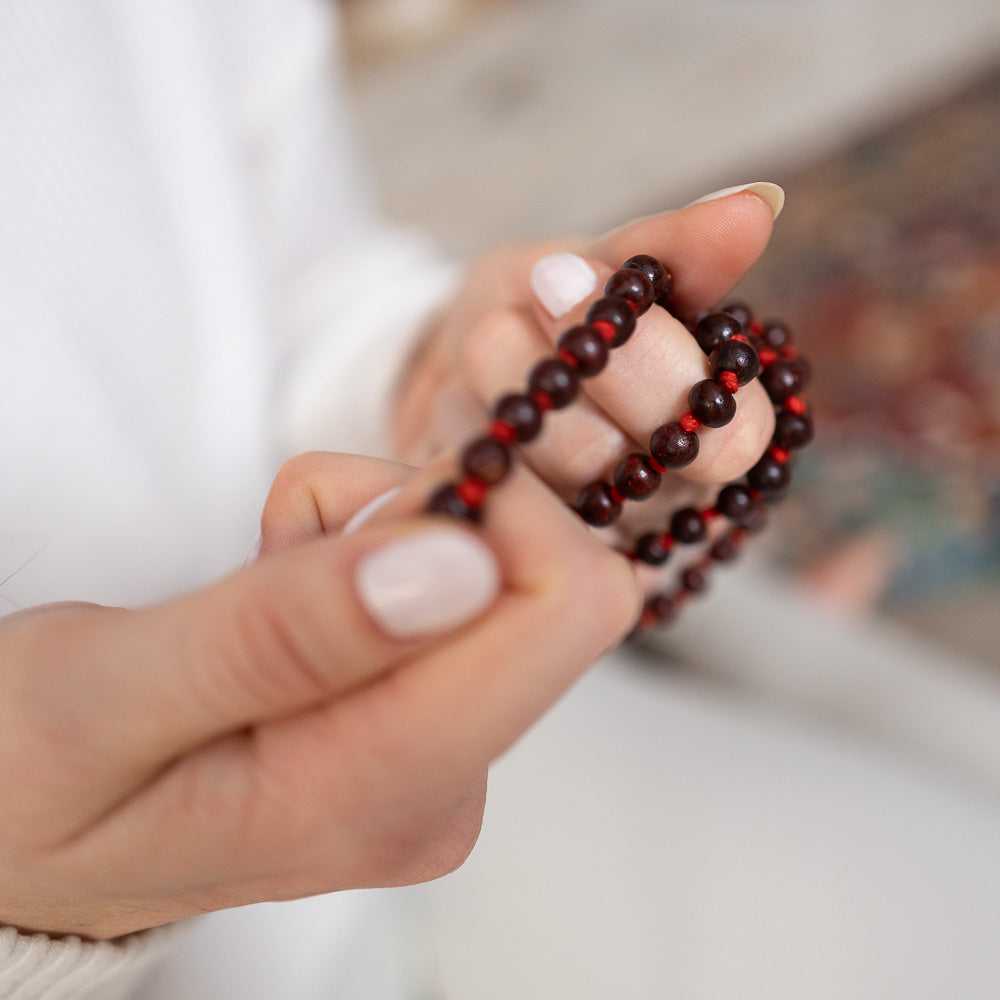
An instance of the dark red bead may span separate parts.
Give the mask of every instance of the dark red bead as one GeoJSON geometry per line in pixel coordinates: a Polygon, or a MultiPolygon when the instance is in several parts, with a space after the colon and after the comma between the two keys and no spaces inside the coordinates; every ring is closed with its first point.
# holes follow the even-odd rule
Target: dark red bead
{"type": "Polygon", "coordinates": [[[674,281],[672,273],[656,258],[647,254],[640,254],[632,257],[622,265],[623,269],[635,270],[645,275],[652,284],[655,301],[662,306],[666,304],[674,289],[674,281]]]}
{"type": "Polygon", "coordinates": [[[724,426],[732,420],[736,410],[736,401],[734,396],[719,383],[713,379],[706,379],[695,383],[689,392],[688,403],[693,416],[706,426],[716,428],[724,426]]]}
{"type": "Polygon", "coordinates": [[[478,479],[488,485],[493,485],[503,480],[509,473],[512,462],[509,449],[491,437],[482,437],[473,441],[464,448],[460,460],[460,466],[465,475],[478,479]]]}
{"type": "Polygon", "coordinates": [[[428,499],[425,510],[429,513],[443,514],[458,519],[462,519],[477,523],[480,519],[480,510],[470,506],[458,495],[455,484],[447,483],[437,488],[428,499]]]}
{"type": "Polygon", "coordinates": [[[724,312],[712,312],[699,319],[694,331],[695,338],[704,353],[709,354],[724,342],[743,332],[742,324],[732,315],[724,312]]]}
{"type": "Polygon", "coordinates": [[[670,525],[670,532],[676,541],[685,544],[692,544],[702,541],[707,535],[707,526],[696,509],[692,507],[684,507],[675,512],[671,518],[670,525]]]}
{"type": "Polygon", "coordinates": [[[806,388],[811,380],[812,372],[810,364],[805,358],[799,357],[788,361],[788,363],[798,375],[800,380],[800,387],[806,388]]]}
{"type": "Polygon", "coordinates": [[[697,457],[699,449],[699,440],[696,432],[685,430],[679,422],[671,422],[661,426],[652,434],[649,445],[650,452],[660,465],[668,469],[680,469],[690,464],[697,457]]]}
{"type": "Polygon", "coordinates": [[[709,358],[710,371],[717,379],[723,372],[733,372],[740,386],[745,385],[757,376],[760,370],[760,363],[757,353],[749,343],[739,340],[727,340],[712,351],[709,358]]]}
{"type": "Polygon", "coordinates": [[[504,395],[496,404],[492,417],[513,427],[518,441],[524,443],[533,440],[541,430],[542,422],[542,411],[530,396],[520,393],[504,395]]]}
{"type": "Polygon", "coordinates": [[[797,414],[783,409],[777,414],[774,434],[772,440],[774,444],[782,448],[794,449],[804,447],[812,440],[814,433],[813,423],[808,414],[797,414]]]}
{"type": "Polygon", "coordinates": [[[790,480],[790,474],[788,465],[777,461],[769,454],[765,454],[747,474],[747,480],[751,487],[765,494],[774,494],[783,491],[787,486],[790,480]]]}
{"type": "Polygon", "coordinates": [[[763,530],[767,526],[768,520],[768,513],[766,507],[761,503],[757,503],[742,521],[741,527],[750,533],[757,533],[763,530]]]}
{"type": "Polygon", "coordinates": [[[772,402],[779,403],[790,396],[797,395],[802,387],[802,381],[801,372],[795,362],[781,360],[777,360],[766,368],[762,374],[760,380],[772,402]]]}
{"type": "Polygon", "coordinates": [[[791,343],[791,334],[786,324],[778,320],[769,320],[764,322],[762,332],[759,337],[768,347],[777,350],[791,343]]]}
{"type": "Polygon", "coordinates": [[[633,304],[637,315],[641,315],[648,310],[653,303],[655,297],[652,282],[646,275],[637,270],[622,268],[611,275],[604,288],[604,295],[610,297],[617,297],[625,299],[633,304]]]}
{"type": "Polygon", "coordinates": [[[708,586],[708,575],[704,569],[698,565],[692,565],[685,569],[681,575],[681,581],[684,589],[690,593],[695,594],[700,593],[706,590],[708,586]]]}
{"type": "Polygon", "coordinates": [[[634,552],[637,559],[646,564],[658,566],[663,564],[668,560],[671,549],[664,545],[662,535],[655,533],[648,533],[641,536],[635,543],[634,552]]]}
{"type": "Polygon", "coordinates": [[[740,547],[731,536],[727,535],[715,542],[708,550],[711,558],[715,561],[724,563],[733,561],[740,555],[740,547]]]}
{"type": "Polygon", "coordinates": [[[671,622],[676,618],[680,610],[680,602],[674,597],[664,594],[660,594],[652,598],[646,605],[658,622],[664,624],[671,622]]]}
{"type": "Polygon", "coordinates": [[[745,333],[753,319],[753,314],[751,309],[746,303],[739,301],[733,301],[723,305],[721,311],[730,315],[740,323],[745,333]]]}
{"type": "Polygon", "coordinates": [[[719,493],[716,501],[716,505],[720,513],[735,523],[741,525],[757,505],[747,488],[739,484],[732,484],[723,488],[719,493]]]}
{"type": "Polygon", "coordinates": [[[604,369],[609,357],[609,345],[596,329],[591,326],[585,324],[572,327],[561,336],[557,342],[557,349],[570,355],[576,359],[578,374],[583,377],[592,377],[604,369]]]}
{"type": "Polygon", "coordinates": [[[553,410],[565,407],[575,399],[579,388],[579,377],[575,369],[564,361],[554,358],[548,358],[535,365],[528,378],[528,386],[531,393],[542,391],[551,401],[553,410]]]}
{"type": "Polygon", "coordinates": [[[579,495],[575,509],[582,519],[588,524],[599,527],[611,524],[618,520],[622,511],[622,504],[614,499],[611,492],[611,488],[607,483],[597,480],[585,486],[579,495]]]}
{"type": "Polygon", "coordinates": [[[636,322],[636,313],[626,301],[620,298],[602,297],[594,302],[589,308],[586,314],[586,323],[592,323],[602,319],[613,324],[617,334],[610,342],[610,347],[617,347],[625,343],[635,330],[636,322]]]}
{"type": "Polygon", "coordinates": [[[657,491],[661,482],[661,475],[651,466],[648,457],[640,453],[632,453],[621,460],[615,470],[613,478],[614,484],[621,495],[629,499],[638,500],[646,499],[657,491]]]}

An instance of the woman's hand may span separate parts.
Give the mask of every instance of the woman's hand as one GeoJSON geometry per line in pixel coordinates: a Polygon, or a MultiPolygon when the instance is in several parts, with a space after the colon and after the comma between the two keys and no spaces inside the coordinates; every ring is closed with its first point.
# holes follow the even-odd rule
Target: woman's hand
{"type": "MultiPolygon", "coordinates": [[[[780,189],[766,184],[693,205],[681,211],[639,220],[595,242],[574,241],[512,248],[486,256],[471,269],[464,286],[419,353],[400,398],[396,424],[401,452],[412,461],[426,460],[442,447],[460,443],[485,424],[487,407],[506,391],[520,391],[534,362],[552,353],[557,336],[582,318],[590,302],[601,295],[606,278],[631,255],[649,252],[673,269],[676,281],[675,302],[688,314],[715,304],[742,276],[766,245],[781,196],[780,189]]],[[[530,466],[561,496],[572,503],[582,485],[607,474],[622,455],[646,448],[652,430],[684,412],[689,386],[707,375],[706,359],[686,328],[655,305],[640,321],[635,335],[616,351],[604,372],[584,383],[584,390],[571,407],[554,415],[539,441],[523,449],[530,466]]],[[[726,427],[702,431],[699,457],[687,468],[670,477],[676,505],[679,484],[715,485],[743,475],[762,454],[773,430],[773,410],[762,388],[753,382],[740,390],[736,417],[726,427]]],[[[656,502],[644,506],[647,518],[656,502]]]]}
{"type": "Polygon", "coordinates": [[[289,463],[276,480],[262,520],[263,547],[258,563],[206,589],[144,611],[81,605],[48,605],[0,621],[0,921],[30,930],[105,938],[220,908],[355,887],[407,884],[439,876],[461,864],[477,837],[483,806],[486,768],[633,622],[640,603],[633,573],[624,560],[608,551],[526,470],[518,470],[493,503],[483,532],[417,514],[430,488],[447,473],[443,464],[415,476],[403,466],[349,456],[309,455],[289,463]],[[345,523],[371,496],[405,482],[402,492],[355,531],[341,533],[345,523]]]}

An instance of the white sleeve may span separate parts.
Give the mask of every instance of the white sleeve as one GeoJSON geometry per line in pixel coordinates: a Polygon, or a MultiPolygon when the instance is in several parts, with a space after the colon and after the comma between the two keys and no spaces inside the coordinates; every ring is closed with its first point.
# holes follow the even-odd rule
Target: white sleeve
{"type": "Polygon", "coordinates": [[[388,423],[394,392],[418,336],[455,284],[455,269],[440,260],[417,240],[386,232],[373,234],[364,245],[357,265],[347,268],[320,265],[298,285],[293,304],[306,324],[317,326],[316,335],[304,341],[288,360],[275,401],[279,445],[288,452],[323,449],[388,457],[392,454],[388,423]]]}
{"type": "Polygon", "coordinates": [[[415,340],[431,312],[455,285],[455,268],[439,256],[425,237],[386,224],[377,211],[365,162],[355,140],[347,96],[348,85],[341,72],[335,5],[324,0],[240,0],[216,0],[213,8],[231,84],[240,145],[251,184],[255,218],[274,294],[272,323],[279,337],[272,403],[279,450],[286,452],[315,448],[381,454],[387,451],[386,420],[391,394],[415,340]]]}
{"type": "Polygon", "coordinates": [[[88,942],[74,936],[54,939],[42,934],[23,934],[10,927],[0,927],[0,1000],[121,1000],[130,995],[147,970],[167,952],[177,938],[186,932],[183,924],[174,924],[108,941],[88,942]]]}

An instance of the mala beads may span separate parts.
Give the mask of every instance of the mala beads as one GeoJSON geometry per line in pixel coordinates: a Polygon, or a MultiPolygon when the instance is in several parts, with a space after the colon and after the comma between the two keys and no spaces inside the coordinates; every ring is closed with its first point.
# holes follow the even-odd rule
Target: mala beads
{"type": "MultiPolygon", "coordinates": [[[[672,621],[689,597],[705,591],[712,566],[737,559],[748,535],[760,530],[767,521],[765,504],[781,499],[789,485],[791,453],[807,445],[813,436],[812,422],[801,394],[810,376],[807,364],[798,355],[786,326],[780,322],[761,323],[743,303],[731,303],[687,326],[707,357],[710,376],[695,383],[689,391],[686,410],[652,432],[646,452],[634,452],[620,459],[609,480],[595,480],[582,489],[574,509],[584,521],[596,528],[617,523],[627,502],[642,501],[657,493],[664,473],[682,469],[699,455],[699,429],[724,427],[736,414],[738,389],[758,377],[775,409],[775,430],[766,452],[742,480],[722,487],[709,507],[685,507],[675,511],[661,531],[642,534],[626,552],[630,559],[657,567],[667,562],[677,545],[704,547],[700,557],[680,571],[675,588],[647,599],[636,628],[643,629],[672,621]],[[722,533],[712,531],[717,521],[726,523],[722,533]]],[[[465,446],[459,456],[460,479],[440,485],[427,500],[425,511],[478,522],[488,491],[504,480],[512,468],[514,448],[540,436],[546,412],[569,406],[578,395],[583,381],[600,373],[608,363],[612,349],[625,343],[634,333],[637,319],[655,303],[668,309],[673,290],[673,275],[654,258],[644,254],[632,257],[607,280],[603,296],[590,305],[583,323],[566,330],[558,339],[555,354],[538,362],[529,373],[523,391],[502,396],[494,405],[488,430],[465,446]]]]}

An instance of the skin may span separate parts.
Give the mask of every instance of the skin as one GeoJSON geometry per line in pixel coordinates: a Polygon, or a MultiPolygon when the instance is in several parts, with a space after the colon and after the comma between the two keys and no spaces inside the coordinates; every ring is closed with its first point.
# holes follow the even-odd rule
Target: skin
{"type": "MultiPolygon", "coordinates": [[[[353,456],[310,454],[290,461],[277,476],[262,516],[262,555],[256,564],[201,590],[157,606],[135,610],[78,604],[40,607],[0,620],[0,921],[25,929],[106,939],[210,910],[347,888],[409,884],[437,877],[460,865],[476,841],[483,810],[486,770],[636,619],[642,596],[635,572],[569,512],[559,496],[604,470],[624,443],[642,440],[705,368],[687,332],[659,309],[649,313],[639,334],[616,354],[614,369],[589,383],[589,394],[498,492],[477,538],[494,553],[502,574],[501,594],[478,618],[452,631],[400,642],[383,634],[361,606],[352,582],[359,559],[393,539],[441,524],[418,515],[424,496],[454,469],[454,455],[441,448],[482,426],[468,421],[569,324],[549,318],[531,298],[527,275],[535,259],[558,248],[581,251],[604,276],[634,252],[650,252],[675,265],[680,300],[691,309],[717,301],[755,259],[770,234],[770,212],[758,198],[746,193],[633,223],[595,242],[575,241],[502,249],[475,263],[455,301],[426,339],[400,392],[395,424],[403,454],[438,457],[422,469],[353,456]],[[354,533],[340,529],[362,504],[396,484],[402,492],[354,533]],[[599,446],[573,448],[596,433],[599,446]]],[[[731,426],[704,434],[702,458],[685,475],[698,486],[739,475],[758,457],[771,433],[771,409],[751,385],[741,392],[738,416],[731,426]]]]}

